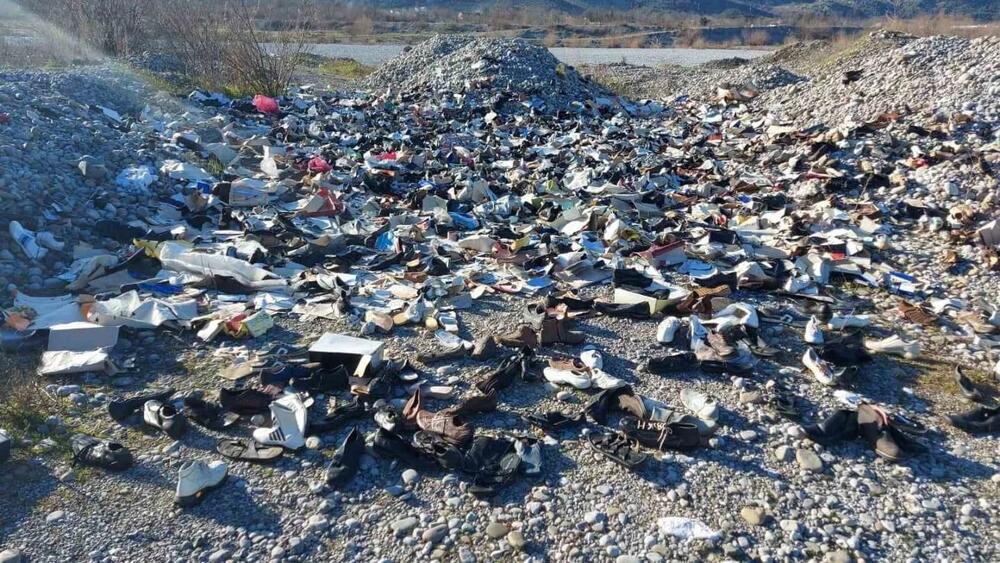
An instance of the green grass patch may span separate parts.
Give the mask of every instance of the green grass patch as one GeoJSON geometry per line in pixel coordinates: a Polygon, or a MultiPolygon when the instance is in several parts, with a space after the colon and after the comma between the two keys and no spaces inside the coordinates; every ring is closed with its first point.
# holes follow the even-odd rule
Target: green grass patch
{"type": "Polygon", "coordinates": [[[347,58],[338,58],[336,59],[330,59],[320,64],[317,68],[317,72],[327,75],[356,80],[366,77],[373,72],[374,67],[362,64],[356,60],[347,58]]]}

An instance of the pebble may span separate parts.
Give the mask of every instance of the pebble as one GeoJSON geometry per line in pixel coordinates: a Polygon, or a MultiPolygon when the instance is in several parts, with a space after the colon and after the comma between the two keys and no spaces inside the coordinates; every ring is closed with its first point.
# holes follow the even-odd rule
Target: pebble
{"type": "Polygon", "coordinates": [[[508,528],[505,524],[498,522],[493,521],[488,524],[485,531],[487,536],[493,539],[498,539],[508,534],[508,528]]]}
{"type": "Polygon", "coordinates": [[[812,472],[821,472],[823,469],[823,462],[817,454],[811,450],[799,448],[795,454],[796,460],[802,469],[812,472]]]}
{"type": "Polygon", "coordinates": [[[520,531],[515,530],[508,533],[506,537],[507,543],[511,545],[515,549],[520,550],[524,547],[526,542],[524,536],[520,531]]]}
{"type": "Polygon", "coordinates": [[[752,526],[758,526],[762,525],[767,517],[766,511],[763,508],[755,506],[748,506],[741,509],[740,515],[746,522],[752,526]]]}
{"type": "Polygon", "coordinates": [[[418,482],[420,478],[418,472],[412,469],[406,469],[402,474],[402,478],[403,482],[407,485],[412,485],[418,482]]]}
{"type": "Polygon", "coordinates": [[[395,532],[397,536],[403,536],[407,534],[411,531],[418,525],[419,521],[416,517],[405,517],[395,521],[391,524],[391,528],[395,532]]]}
{"type": "Polygon", "coordinates": [[[62,521],[65,517],[65,513],[61,510],[56,510],[49,513],[46,517],[46,522],[51,524],[56,523],[62,521]]]}

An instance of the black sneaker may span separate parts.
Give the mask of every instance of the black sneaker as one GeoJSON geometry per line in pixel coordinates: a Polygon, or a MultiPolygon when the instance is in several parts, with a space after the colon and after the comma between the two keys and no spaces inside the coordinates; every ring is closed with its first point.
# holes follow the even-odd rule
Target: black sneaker
{"type": "Polygon", "coordinates": [[[435,433],[426,431],[419,431],[414,434],[412,443],[414,447],[426,456],[433,459],[444,469],[448,471],[454,471],[463,469],[465,458],[463,453],[455,446],[450,443],[441,436],[435,433]]]}
{"type": "Polygon", "coordinates": [[[556,430],[584,421],[583,413],[578,413],[570,415],[560,411],[550,411],[545,413],[534,413],[522,416],[523,421],[547,431],[556,430]]]}
{"type": "Polygon", "coordinates": [[[73,465],[79,464],[104,468],[114,471],[125,470],[133,465],[133,456],[127,448],[119,443],[102,441],[88,435],[78,434],[71,437],[71,446],[73,453],[73,465]]]}
{"type": "Polygon", "coordinates": [[[243,416],[252,416],[258,414],[264,414],[268,412],[272,397],[265,393],[252,389],[224,389],[220,389],[219,396],[220,403],[225,410],[243,416]]]}
{"type": "Polygon", "coordinates": [[[365,414],[367,410],[363,403],[356,398],[349,403],[343,404],[336,407],[322,419],[317,421],[310,421],[308,425],[311,433],[324,433],[332,431],[338,428],[348,421],[359,418],[365,414]]]}
{"type": "Polygon", "coordinates": [[[364,452],[364,442],[361,434],[355,426],[334,453],[331,462],[326,469],[325,474],[326,483],[332,487],[340,487],[348,483],[356,474],[358,470],[361,456],[364,452]]]}
{"type": "Polygon", "coordinates": [[[983,393],[967,375],[966,376],[961,367],[956,365],[954,371],[954,379],[962,394],[971,401],[982,404],[984,403],[986,399],[983,393]]]}
{"type": "Polygon", "coordinates": [[[1000,407],[989,407],[981,406],[967,412],[957,415],[948,415],[948,420],[956,427],[966,431],[966,432],[979,434],[1000,432],[1000,407]]]}
{"type": "Polygon", "coordinates": [[[421,456],[421,452],[408,441],[396,434],[379,428],[370,437],[370,449],[373,454],[384,459],[397,460],[403,465],[410,467],[425,468],[430,466],[429,461],[421,456]]]}
{"type": "Polygon", "coordinates": [[[661,375],[665,374],[691,370],[695,369],[699,364],[698,360],[692,352],[684,352],[655,358],[651,358],[646,362],[645,370],[647,373],[661,375]]]}
{"type": "Polygon", "coordinates": [[[235,420],[235,418],[227,418],[222,408],[215,404],[196,397],[186,397],[183,401],[185,414],[192,420],[202,426],[209,429],[218,430],[231,425],[235,420]]]}
{"type": "Polygon", "coordinates": [[[346,369],[343,365],[339,365],[332,369],[320,369],[312,372],[308,377],[293,378],[290,384],[298,390],[307,391],[318,393],[327,393],[338,390],[346,389],[348,385],[348,375],[346,369]]]}
{"type": "Polygon", "coordinates": [[[120,399],[111,401],[108,405],[108,410],[110,415],[114,420],[119,421],[129,417],[142,407],[147,402],[153,400],[161,402],[167,401],[175,392],[174,388],[169,388],[164,390],[137,396],[127,399],[120,399]]]}
{"type": "Polygon", "coordinates": [[[816,424],[802,427],[808,438],[814,442],[825,445],[847,439],[852,439],[858,437],[858,419],[857,412],[844,409],[836,411],[823,421],[816,424]]]}

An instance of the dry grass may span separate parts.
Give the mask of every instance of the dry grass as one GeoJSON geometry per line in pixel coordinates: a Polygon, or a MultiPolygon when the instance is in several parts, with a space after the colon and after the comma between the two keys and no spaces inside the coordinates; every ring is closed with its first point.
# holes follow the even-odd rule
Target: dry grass
{"type": "MultiPolygon", "coordinates": [[[[26,441],[37,442],[44,437],[38,431],[39,427],[43,426],[49,416],[65,414],[65,406],[60,400],[49,395],[43,388],[43,383],[35,371],[39,358],[37,354],[8,354],[0,353],[0,373],[4,374],[5,381],[0,386],[0,428],[5,429],[16,443],[26,441]]],[[[50,436],[55,444],[55,451],[62,453],[69,452],[66,434],[54,434],[50,436]]]]}
{"type": "Polygon", "coordinates": [[[951,35],[972,38],[1000,34],[1000,23],[996,22],[988,23],[977,22],[971,18],[964,16],[946,14],[942,12],[937,14],[920,16],[908,19],[888,18],[882,21],[878,22],[878,26],[888,30],[896,31],[918,36],[951,35]]]}

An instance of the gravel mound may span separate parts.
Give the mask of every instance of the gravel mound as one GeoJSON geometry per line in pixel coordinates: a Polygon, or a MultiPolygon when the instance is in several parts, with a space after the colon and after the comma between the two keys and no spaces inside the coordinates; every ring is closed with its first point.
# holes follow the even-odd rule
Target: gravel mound
{"type": "Polygon", "coordinates": [[[1000,116],[1000,37],[988,37],[973,39],[940,36],[921,38],[890,32],[875,32],[856,46],[844,52],[828,64],[818,67],[808,83],[776,90],[761,99],[773,112],[798,124],[817,122],[838,124],[848,120],[859,121],[872,119],[885,112],[911,110],[947,114],[964,111],[983,121],[996,122],[1000,116]],[[843,84],[844,74],[849,71],[859,71],[861,76],[855,81],[843,84]]]}
{"type": "Polygon", "coordinates": [[[437,36],[422,43],[379,68],[362,83],[361,87],[378,92],[388,91],[397,95],[422,97],[446,94],[465,94],[474,101],[493,98],[500,94],[543,98],[547,105],[555,108],[608,95],[601,87],[580,76],[575,69],[559,62],[547,49],[516,39],[475,39],[463,36],[437,36]]]}
{"type": "Polygon", "coordinates": [[[138,81],[110,66],[62,71],[0,71],[0,111],[10,116],[0,126],[0,214],[5,227],[0,232],[0,289],[15,285],[23,290],[35,291],[63,285],[52,273],[63,271],[72,261],[71,255],[52,252],[39,263],[28,262],[5,226],[9,220],[18,220],[28,229],[50,231],[60,240],[103,246],[104,240],[93,231],[97,220],[128,219],[147,214],[156,204],[153,194],[119,194],[113,178],[124,167],[155,163],[155,158],[146,149],[146,133],[132,128],[130,123],[154,96],[138,81]],[[77,165],[85,155],[103,168],[85,178],[77,165]],[[102,108],[118,114],[120,121],[110,117],[102,108]]]}

